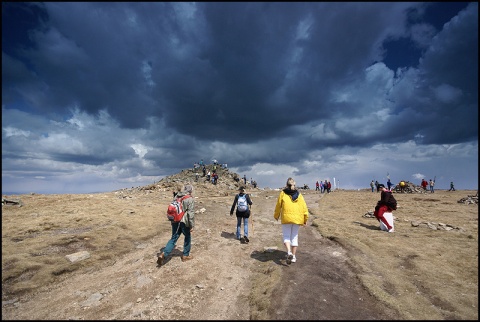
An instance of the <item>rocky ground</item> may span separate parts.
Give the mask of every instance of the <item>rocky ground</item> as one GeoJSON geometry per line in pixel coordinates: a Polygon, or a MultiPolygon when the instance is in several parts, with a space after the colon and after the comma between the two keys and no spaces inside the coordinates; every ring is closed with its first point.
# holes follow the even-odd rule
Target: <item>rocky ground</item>
{"type": "MultiPolygon", "coordinates": [[[[95,271],[74,274],[58,283],[41,288],[11,305],[2,305],[2,318],[7,319],[181,319],[283,319],[287,320],[304,319],[395,319],[395,314],[378,303],[364,290],[347,264],[345,251],[336,243],[321,236],[310,223],[300,231],[301,245],[297,252],[298,262],[286,265],[285,252],[281,244],[281,225],[272,218],[277,192],[252,192],[253,205],[252,212],[253,224],[250,228],[250,244],[241,244],[235,237],[235,218],[228,215],[233,197],[218,197],[205,200],[200,206],[210,211],[197,215],[197,228],[194,234],[192,252],[194,259],[185,263],[180,260],[183,239],[177,244],[177,248],[161,268],[157,268],[155,254],[168,240],[168,234],[162,234],[142,244],[133,252],[118,258],[115,264],[95,271]]],[[[318,195],[305,193],[306,201],[310,204],[318,203],[318,195]]]]}
{"type": "MultiPolygon", "coordinates": [[[[274,220],[273,212],[279,191],[274,189],[257,189],[246,187],[253,201],[249,244],[241,243],[235,238],[236,218],[229,213],[239,183],[233,179],[234,175],[224,171],[217,186],[202,182],[195,182],[196,220],[191,253],[194,259],[186,262],[181,261],[183,237],[180,238],[176,248],[161,268],[157,267],[155,253],[166,244],[170,236],[169,226],[164,225],[157,235],[139,243],[134,250],[115,258],[113,262],[60,275],[55,282],[24,294],[11,296],[5,291],[8,281],[2,282],[2,319],[13,320],[68,320],[141,319],[164,320],[174,319],[199,320],[271,319],[286,320],[318,319],[323,320],[381,320],[404,319],[405,315],[375,298],[359,280],[358,273],[349,260],[353,256],[367,257],[353,248],[346,250],[335,238],[322,236],[314,223],[323,195],[311,190],[302,191],[311,212],[308,224],[300,230],[300,245],[297,252],[297,263],[286,264],[280,223],[274,220]]],[[[97,203],[104,217],[118,217],[119,209],[102,201],[114,197],[129,202],[141,195],[146,210],[155,204],[161,190],[168,195],[176,183],[188,181],[192,173],[185,171],[153,185],[109,193],[92,195],[74,195],[79,205],[97,203]]],[[[378,224],[372,219],[371,224],[363,224],[357,229],[376,238],[385,238],[389,234],[377,232],[378,224]]],[[[443,301],[442,310],[448,309],[447,314],[435,309],[439,316],[457,316],[456,309],[445,306],[443,301]]],[[[435,295],[435,290],[423,287],[422,293],[435,295]]],[[[77,213],[71,207],[83,207],[72,203],[67,212],[77,213]]],[[[126,209],[132,213],[136,210],[132,202],[126,209]]],[[[412,240],[403,232],[397,238],[412,240]]],[[[401,300],[397,290],[390,290],[386,289],[401,300]]],[[[359,220],[364,212],[357,208],[359,220]]],[[[400,225],[400,231],[409,229],[400,225]]],[[[410,305],[408,296],[404,303],[410,305]]],[[[24,274],[20,279],[30,277],[24,274]]]]}

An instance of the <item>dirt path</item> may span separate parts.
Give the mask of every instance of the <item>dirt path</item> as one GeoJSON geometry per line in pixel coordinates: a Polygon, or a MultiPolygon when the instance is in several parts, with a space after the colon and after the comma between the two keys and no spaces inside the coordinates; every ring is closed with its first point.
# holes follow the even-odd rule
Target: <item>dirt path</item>
{"type": "MultiPolygon", "coordinates": [[[[165,245],[170,236],[170,231],[161,231],[159,236],[137,246],[137,250],[118,258],[114,265],[87,272],[74,272],[58,283],[45,287],[14,302],[2,306],[2,319],[90,319],[94,320],[111,319],[173,319],[200,320],[207,319],[224,320],[261,318],[266,319],[395,319],[395,312],[387,310],[373,299],[361,286],[347,264],[347,254],[338,244],[319,235],[315,227],[309,225],[300,231],[300,246],[297,253],[298,262],[291,265],[285,263],[280,224],[273,219],[273,211],[278,191],[252,193],[254,228],[250,232],[250,244],[240,244],[235,238],[236,218],[228,216],[233,197],[219,197],[207,198],[198,195],[196,209],[206,209],[196,217],[197,226],[193,237],[192,254],[195,258],[191,261],[183,263],[180,259],[183,237],[178,240],[177,247],[161,268],[157,268],[155,255],[159,248],[165,245]]],[[[318,194],[304,193],[309,208],[315,208],[319,198],[318,194]]]]}

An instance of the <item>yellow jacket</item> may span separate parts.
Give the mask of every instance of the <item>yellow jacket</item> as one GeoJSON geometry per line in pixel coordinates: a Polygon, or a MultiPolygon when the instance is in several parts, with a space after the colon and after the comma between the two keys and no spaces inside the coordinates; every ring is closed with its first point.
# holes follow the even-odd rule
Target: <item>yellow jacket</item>
{"type": "Polygon", "coordinates": [[[277,203],[275,208],[274,217],[277,221],[281,215],[281,224],[294,224],[303,225],[307,223],[308,217],[308,209],[304,199],[302,195],[297,190],[293,191],[284,189],[280,194],[277,200],[277,203]]]}

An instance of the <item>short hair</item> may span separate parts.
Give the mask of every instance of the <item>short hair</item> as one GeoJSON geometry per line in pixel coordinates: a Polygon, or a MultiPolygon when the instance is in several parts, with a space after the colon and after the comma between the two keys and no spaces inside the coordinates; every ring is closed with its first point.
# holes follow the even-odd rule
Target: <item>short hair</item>
{"type": "Polygon", "coordinates": [[[184,191],[188,193],[192,193],[193,191],[193,186],[188,184],[189,185],[185,185],[184,190],[184,191]]]}
{"type": "Polygon", "coordinates": [[[293,189],[295,188],[296,183],[293,178],[289,177],[287,180],[286,185],[288,188],[293,189]]]}
{"type": "Polygon", "coordinates": [[[180,192],[184,190],[184,185],[180,183],[178,183],[175,187],[175,192],[180,192]]]}

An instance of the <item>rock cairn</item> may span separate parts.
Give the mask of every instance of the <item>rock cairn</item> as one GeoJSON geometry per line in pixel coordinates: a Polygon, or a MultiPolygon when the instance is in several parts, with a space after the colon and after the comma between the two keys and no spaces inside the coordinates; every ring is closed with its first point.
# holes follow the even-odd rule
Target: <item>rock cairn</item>
{"type": "Polygon", "coordinates": [[[457,201],[458,203],[471,204],[478,204],[478,191],[476,195],[468,195],[468,196],[457,201]]]}
{"type": "MultiPolygon", "coordinates": [[[[246,185],[245,185],[242,177],[226,168],[221,167],[217,165],[216,173],[219,175],[217,184],[213,184],[204,177],[201,168],[194,169],[192,168],[184,169],[179,173],[165,177],[158,181],[152,184],[144,186],[121,189],[116,191],[120,198],[127,198],[133,193],[152,193],[156,191],[173,191],[177,184],[191,184],[196,192],[201,192],[214,193],[218,195],[227,195],[238,192],[238,188],[241,186],[246,186],[246,188],[249,192],[264,190],[270,188],[253,188],[248,179],[246,185]]],[[[206,164],[207,173],[209,171],[213,174],[213,164],[206,164]]]]}
{"type": "MultiPolygon", "coordinates": [[[[418,185],[416,185],[408,181],[403,181],[407,184],[406,185],[404,189],[404,193],[426,193],[430,191],[428,189],[426,190],[422,187],[418,185]]],[[[398,193],[402,192],[401,191],[401,189],[399,184],[398,184],[391,190],[398,193]]]]}

